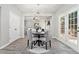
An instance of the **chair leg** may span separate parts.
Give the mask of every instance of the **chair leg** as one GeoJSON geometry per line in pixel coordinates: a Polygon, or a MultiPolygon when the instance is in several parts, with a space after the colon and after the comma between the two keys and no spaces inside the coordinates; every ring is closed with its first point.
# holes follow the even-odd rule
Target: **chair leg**
{"type": "Polygon", "coordinates": [[[45,43],[46,47],[46,51],[47,49],[47,42],[45,43]]]}
{"type": "Polygon", "coordinates": [[[31,44],[31,50],[33,47],[33,41],[31,44]]]}
{"type": "Polygon", "coordinates": [[[27,47],[29,47],[29,39],[27,42],[27,47]]]}
{"type": "Polygon", "coordinates": [[[41,43],[42,47],[44,44],[43,40],[41,43]]]}
{"type": "Polygon", "coordinates": [[[35,46],[37,42],[35,41],[33,42],[34,46],[35,46]]]}
{"type": "Polygon", "coordinates": [[[49,43],[51,49],[51,39],[49,42],[49,43]]]}

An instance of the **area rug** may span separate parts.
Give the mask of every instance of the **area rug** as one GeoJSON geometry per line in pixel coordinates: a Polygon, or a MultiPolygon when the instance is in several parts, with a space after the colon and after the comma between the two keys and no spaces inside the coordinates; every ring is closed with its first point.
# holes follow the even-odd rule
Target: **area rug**
{"type": "Polygon", "coordinates": [[[27,50],[33,53],[40,54],[45,53],[50,51],[51,50],[47,50],[43,48],[38,47],[38,48],[29,49],[27,50]]]}

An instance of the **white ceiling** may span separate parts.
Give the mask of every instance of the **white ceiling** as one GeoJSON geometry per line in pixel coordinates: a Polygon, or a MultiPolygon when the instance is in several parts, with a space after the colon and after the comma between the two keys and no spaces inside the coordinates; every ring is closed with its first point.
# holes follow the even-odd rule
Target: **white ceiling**
{"type": "Polygon", "coordinates": [[[16,4],[15,6],[19,8],[22,12],[27,13],[38,13],[36,12],[45,13],[53,13],[57,11],[58,9],[59,11],[59,7],[60,8],[64,5],[62,4],[16,4]]]}
{"type": "Polygon", "coordinates": [[[44,15],[48,14],[52,14],[55,13],[64,8],[67,9],[65,8],[70,8],[75,6],[77,4],[17,4],[13,5],[15,6],[22,12],[26,14],[37,14],[38,11],[40,14],[46,14],[44,15]]]}

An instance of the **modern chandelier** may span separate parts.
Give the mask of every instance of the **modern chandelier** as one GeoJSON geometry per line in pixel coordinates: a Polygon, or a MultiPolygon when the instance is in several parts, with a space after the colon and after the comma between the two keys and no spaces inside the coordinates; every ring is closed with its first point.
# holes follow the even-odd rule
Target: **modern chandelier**
{"type": "Polygon", "coordinates": [[[36,16],[33,17],[33,20],[38,20],[39,16],[38,15],[40,14],[39,9],[40,4],[35,5],[37,6],[36,11],[36,16]]]}

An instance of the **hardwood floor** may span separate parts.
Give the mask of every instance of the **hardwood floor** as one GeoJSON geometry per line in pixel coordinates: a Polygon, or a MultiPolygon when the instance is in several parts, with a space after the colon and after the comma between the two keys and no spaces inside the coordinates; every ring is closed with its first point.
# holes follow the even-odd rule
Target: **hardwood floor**
{"type": "MultiPolygon", "coordinates": [[[[27,45],[26,41],[27,43],[27,39],[23,38],[25,39],[19,39],[15,41],[8,46],[3,49],[0,50],[0,54],[33,54],[33,53],[28,51],[26,47],[27,45]]],[[[52,47],[49,52],[43,53],[44,54],[78,54],[78,53],[74,51],[74,50],[67,46],[62,43],[56,39],[52,39],[52,47]]]]}

